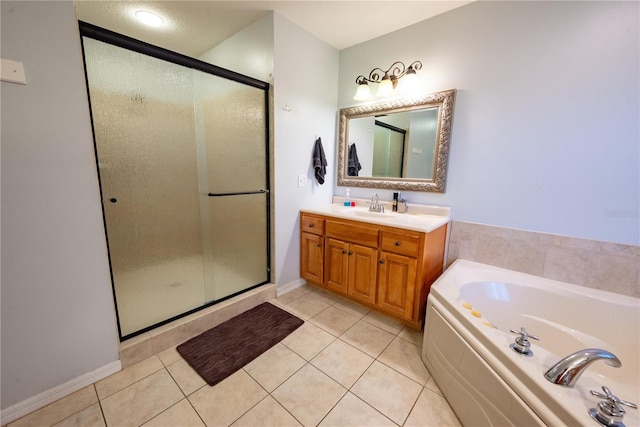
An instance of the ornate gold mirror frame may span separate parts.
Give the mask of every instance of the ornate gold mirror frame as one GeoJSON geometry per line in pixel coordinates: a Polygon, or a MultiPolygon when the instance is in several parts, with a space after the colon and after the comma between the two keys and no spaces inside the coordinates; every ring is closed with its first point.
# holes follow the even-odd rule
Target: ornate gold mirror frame
{"type": "Polygon", "coordinates": [[[452,89],[415,98],[395,100],[368,105],[345,108],[340,110],[338,159],[338,186],[377,188],[412,191],[436,192],[445,193],[446,178],[453,110],[456,90],[452,89]],[[438,115],[434,154],[434,161],[433,176],[427,179],[405,178],[348,176],[347,169],[349,143],[349,119],[376,116],[398,112],[420,110],[438,107],[438,115]]]}

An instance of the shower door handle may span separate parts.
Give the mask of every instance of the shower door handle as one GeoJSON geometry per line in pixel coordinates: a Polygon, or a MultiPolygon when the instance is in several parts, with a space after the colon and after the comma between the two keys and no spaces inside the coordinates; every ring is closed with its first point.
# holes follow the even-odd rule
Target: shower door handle
{"type": "Polygon", "coordinates": [[[258,194],[269,193],[269,190],[262,189],[257,191],[242,192],[222,193],[208,193],[209,198],[210,197],[217,197],[230,196],[243,195],[258,194]]]}

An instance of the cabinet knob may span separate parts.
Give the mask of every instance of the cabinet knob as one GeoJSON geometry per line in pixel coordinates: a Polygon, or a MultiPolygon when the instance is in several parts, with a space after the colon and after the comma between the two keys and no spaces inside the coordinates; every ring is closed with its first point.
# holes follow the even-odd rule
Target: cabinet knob
{"type": "Polygon", "coordinates": [[[322,244],[321,243],[317,243],[317,247],[321,247],[322,244]]]}
{"type": "Polygon", "coordinates": [[[308,225],[310,227],[308,228],[313,228],[314,224],[312,223],[308,225]]]}
{"type": "Polygon", "coordinates": [[[401,244],[401,242],[400,241],[396,241],[395,244],[395,246],[400,246],[401,244]]]}
{"type": "Polygon", "coordinates": [[[348,255],[352,255],[353,253],[354,252],[350,251],[349,250],[348,255]]]}
{"type": "Polygon", "coordinates": [[[348,253],[347,252],[347,251],[343,249],[342,252],[344,254],[348,253]]]}
{"type": "Polygon", "coordinates": [[[383,259],[379,260],[380,265],[381,264],[384,264],[386,262],[384,261],[386,260],[383,259]]]}

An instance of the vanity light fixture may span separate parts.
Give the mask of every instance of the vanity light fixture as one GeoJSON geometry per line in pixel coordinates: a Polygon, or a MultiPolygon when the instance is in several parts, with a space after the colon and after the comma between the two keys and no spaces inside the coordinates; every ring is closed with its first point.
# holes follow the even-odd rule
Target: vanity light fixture
{"type": "Polygon", "coordinates": [[[408,80],[415,80],[416,75],[416,71],[422,69],[422,63],[419,61],[414,61],[407,68],[403,62],[397,61],[392,64],[386,71],[379,68],[374,68],[370,73],[368,77],[361,75],[356,78],[356,83],[358,87],[356,94],[354,97],[355,100],[364,100],[369,99],[371,95],[368,83],[377,83],[379,84],[376,96],[383,97],[391,95],[398,84],[399,79],[406,76],[408,80]]]}
{"type": "Polygon", "coordinates": [[[158,27],[164,24],[165,20],[159,15],[153,12],[145,10],[137,10],[135,13],[136,18],[145,25],[153,27],[158,27]]]}

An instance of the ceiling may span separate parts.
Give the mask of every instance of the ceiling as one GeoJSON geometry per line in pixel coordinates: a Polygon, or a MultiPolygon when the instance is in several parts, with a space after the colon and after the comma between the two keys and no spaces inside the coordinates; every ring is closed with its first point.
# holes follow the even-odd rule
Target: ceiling
{"type": "Polygon", "coordinates": [[[191,1],[167,0],[153,1],[75,0],[75,6],[78,19],[193,57],[198,57],[218,44],[259,19],[271,11],[275,11],[338,50],[372,39],[469,3],[474,0],[410,1],[314,1],[308,0],[286,1],[191,1]],[[160,14],[165,18],[166,27],[160,28],[143,27],[133,18],[133,13],[141,8],[160,14]]]}

